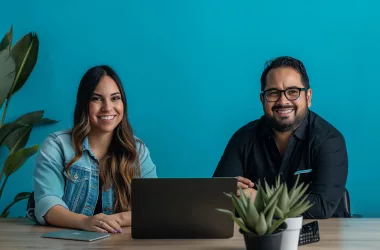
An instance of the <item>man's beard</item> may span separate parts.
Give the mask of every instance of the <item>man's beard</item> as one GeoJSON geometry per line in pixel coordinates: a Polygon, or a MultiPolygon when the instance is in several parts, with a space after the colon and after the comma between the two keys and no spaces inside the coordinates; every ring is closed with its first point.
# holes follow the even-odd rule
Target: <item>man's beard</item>
{"type": "Polygon", "coordinates": [[[271,116],[267,114],[265,114],[266,119],[270,127],[276,131],[281,133],[295,130],[302,122],[306,116],[308,112],[307,108],[301,109],[303,110],[298,110],[298,108],[294,106],[287,106],[277,105],[272,107],[272,111],[275,112],[275,109],[288,108],[292,108],[295,115],[294,120],[291,122],[286,122],[287,118],[283,119],[282,122],[277,120],[274,116],[271,116]]]}

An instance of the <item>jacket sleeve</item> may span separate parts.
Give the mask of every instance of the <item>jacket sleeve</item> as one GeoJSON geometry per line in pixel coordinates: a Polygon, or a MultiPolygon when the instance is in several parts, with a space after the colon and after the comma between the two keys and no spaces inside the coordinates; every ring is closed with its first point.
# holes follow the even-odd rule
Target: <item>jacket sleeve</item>
{"type": "Polygon", "coordinates": [[[64,181],[63,168],[64,162],[61,147],[54,136],[50,135],[44,142],[39,151],[36,161],[36,166],[34,172],[34,180],[35,216],[39,223],[43,225],[47,223],[43,218],[50,208],[56,205],[60,205],[68,209],[68,207],[62,199],[64,192],[64,181]]]}

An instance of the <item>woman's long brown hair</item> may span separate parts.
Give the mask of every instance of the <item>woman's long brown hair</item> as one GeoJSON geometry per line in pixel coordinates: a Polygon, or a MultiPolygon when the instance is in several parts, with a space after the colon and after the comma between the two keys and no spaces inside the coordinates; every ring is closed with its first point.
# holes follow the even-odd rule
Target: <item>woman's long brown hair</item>
{"type": "MultiPolygon", "coordinates": [[[[126,97],[122,83],[114,70],[107,66],[102,65],[93,67],[86,72],[81,81],[78,89],[76,106],[74,114],[74,125],[71,132],[72,143],[75,151],[75,157],[66,165],[66,170],[69,175],[69,169],[72,164],[81,158],[83,152],[82,143],[91,131],[89,116],[89,103],[92,95],[96,87],[102,78],[107,75],[115,81],[119,89],[124,106],[125,113],[120,123],[115,129],[109,149],[107,159],[99,165],[99,175],[104,185],[104,189],[112,188],[114,193],[114,202],[113,213],[128,211],[131,209],[131,183],[133,178],[141,175],[139,158],[136,146],[136,140],[131,126],[128,120],[126,97]]],[[[143,141],[139,141],[142,147],[143,141]]]]}

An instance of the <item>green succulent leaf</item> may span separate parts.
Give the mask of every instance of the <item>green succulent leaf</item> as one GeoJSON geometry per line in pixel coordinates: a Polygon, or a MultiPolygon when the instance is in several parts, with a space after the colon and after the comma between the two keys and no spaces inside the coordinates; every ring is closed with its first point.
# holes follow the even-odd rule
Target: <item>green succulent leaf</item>
{"type": "Polygon", "coordinates": [[[239,187],[240,196],[243,204],[246,209],[248,205],[247,201],[247,197],[241,188],[239,187]]]}
{"type": "Polygon", "coordinates": [[[243,220],[244,222],[246,219],[246,208],[240,199],[238,198],[234,195],[232,195],[232,201],[235,208],[239,215],[243,220]]]}
{"type": "MultiPolygon", "coordinates": [[[[9,52],[7,49],[3,49],[5,50],[0,51],[0,100],[0,108],[2,107],[4,102],[8,96],[8,94],[11,90],[13,82],[14,82],[15,74],[15,67],[16,67],[14,59],[11,57],[9,52]]],[[[0,126],[2,125],[1,123],[0,126]]]]}
{"type": "Polygon", "coordinates": [[[280,210],[282,209],[279,209],[276,205],[275,212],[275,216],[277,216],[279,218],[284,218],[284,213],[280,210]]]}
{"type": "Polygon", "coordinates": [[[289,206],[290,204],[290,208],[297,200],[298,195],[302,189],[304,185],[304,183],[301,183],[301,185],[295,188],[295,190],[291,193],[290,197],[289,206]]]}
{"type": "Polygon", "coordinates": [[[265,180],[265,185],[264,183],[265,187],[265,190],[268,197],[269,199],[273,194],[273,189],[272,191],[271,186],[270,188],[268,184],[265,180]]]}
{"type": "Polygon", "coordinates": [[[264,198],[264,194],[263,190],[261,186],[258,186],[256,197],[254,202],[255,208],[256,206],[257,211],[262,211],[264,210],[265,202],[264,198]]]}
{"type": "Polygon", "coordinates": [[[267,235],[273,234],[277,229],[280,226],[284,223],[285,219],[285,218],[277,220],[273,223],[273,224],[269,229],[267,233],[267,235]]]}
{"type": "Polygon", "coordinates": [[[279,174],[276,178],[275,189],[278,189],[279,188],[281,183],[281,178],[279,174]]]}
{"type": "Polygon", "coordinates": [[[309,204],[309,201],[308,201],[305,203],[301,204],[288,212],[286,216],[289,217],[296,217],[302,214],[313,206],[315,204],[309,204]]]}
{"type": "Polygon", "coordinates": [[[268,201],[268,202],[264,210],[264,214],[266,214],[269,209],[273,206],[273,203],[274,205],[276,201],[283,188],[284,184],[281,184],[279,188],[280,189],[275,190],[275,191],[268,201]]]}
{"type": "Polygon", "coordinates": [[[243,221],[239,218],[236,218],[235,216],[232,216],[232,218],[244,232],[251,234],[253,234],[253,232],[247,228],[243,221]]]}
{"type": "Polygon", "coordinates": [[[279,197],[279,201],[278,206],[284,213],[288,212],[289,208],[289,202],[288,189],[286,184],[285,183],[281,194],[279,197]]]}
{"type": "Polygon", "coordinates": [[[261,212],[259,218],[259,219],[256,225],[255,230],[256,234],[260,236],[261,235],[265,235],[268,229],[268,226],[267,226],[265,218],[264,213],[261,212]]]}
{"type": "Polygon", "coordinates": [[[232,198],[232,194],[224,192],[223,192],[227,197],[232,198]]]}
{"type": "Polygon", "coordinates": [[[308,195],[304,195],[304,197],[302,199],[298,201],[290,207],[290,209],[294,209],[294,207],[299,206],[301,204],[306,203],[304,202],[308,199],[308,195]]]}
{"type": "Polygon", "coordinates": [[[259,214],[253,203],[252,199],[250,198],[249,197],[247,202],[248,202],[246,223],[249,228],[255,228],[255,224],[256,224],[259,218],[259,214]]]}
{"type": "Polygon", "coordinates": [[[223,213],[228,214],[232,217],[232,218],[244,232],[251,234],[252,234],[254,233],[250,230],[249,229],[241,219],[236,217],[231,211],[225,209],[221,209],[217,208],[219,209],[215,209],[223,213]]]}
{"type": "Polygon", "coordinates": [[[266,218],[266,223],[268,227],[271,227],[273,219],[274,214],[277,207],[278,200],[276,199],[274,203],[270,209],[269,209],[267,214],[266,215],[265,220],[266,218]]]}
{"type": "MultiPolygon", "coordinates": [[[[291,201],[290,206],[291,207],[293,207],[294,204],[299,201],[299,200],[304,194],[308,189],[309,188],[309,184],[308,184],[304,186],[302,190],[298,193],[297,194],[294,199],[294,200],[291,201]]],[[[303,183],[299,186],[301,187],[304,185],[301,185],[305,183],[303,183]]]]}
{"type": "Polygon", "coordinates": [[[223,213],[231,215],[234,215],[234,213],[226,209],[217,208],[216,210],[223,213]]]}
{"type": "Polygon", "coordinates": [[[298,185],[299,180],[300,176],[298,173],[295,184],[294,185],[289,192],[290,201],[291,199],[292,201],[293,194],[298,185]]]}

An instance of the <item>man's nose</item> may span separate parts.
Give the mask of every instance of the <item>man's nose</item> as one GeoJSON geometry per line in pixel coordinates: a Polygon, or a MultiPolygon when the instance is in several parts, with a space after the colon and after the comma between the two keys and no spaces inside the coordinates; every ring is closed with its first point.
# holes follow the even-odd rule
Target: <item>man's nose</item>
{"type": "Polygon", "coordinates": [[[278,99],[277,104],[284,105],[282,106],[286,105],[289,105],[290,103],[286,96],[285,97],[285,92],[281,92],[279,100],[278,99]]]}

